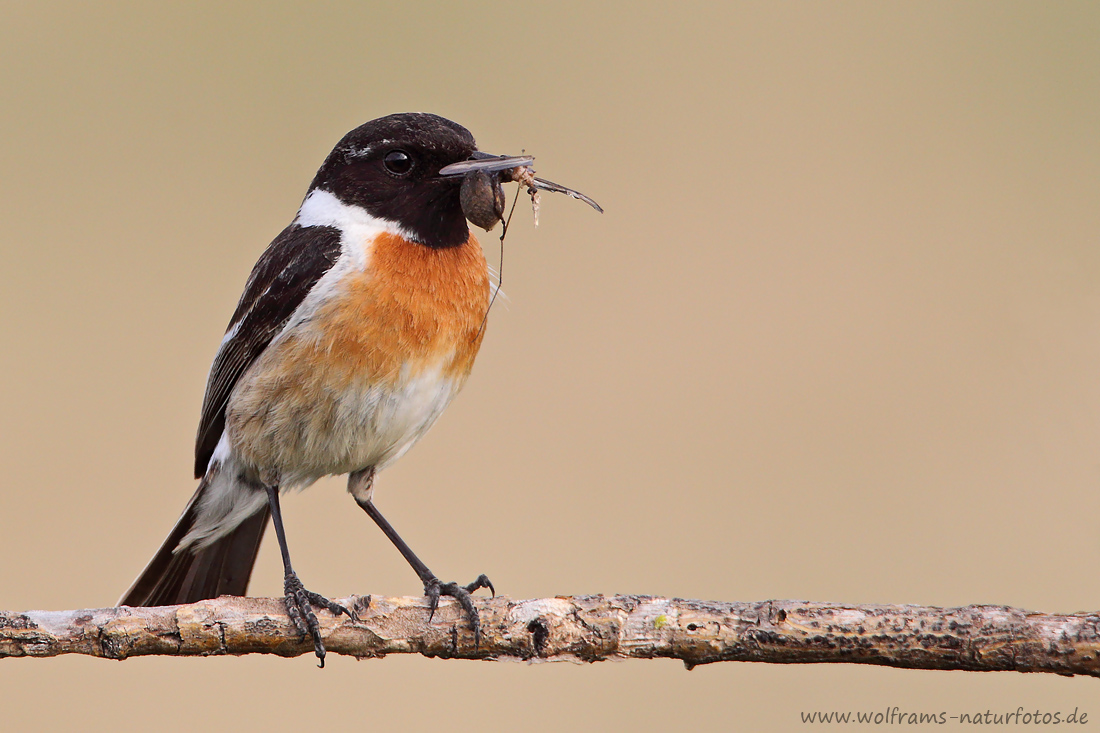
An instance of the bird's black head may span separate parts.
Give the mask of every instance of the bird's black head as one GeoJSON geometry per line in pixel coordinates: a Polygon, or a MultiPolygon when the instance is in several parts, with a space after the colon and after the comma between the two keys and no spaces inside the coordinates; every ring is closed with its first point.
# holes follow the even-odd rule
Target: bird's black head
{"type": "Polygon", "coordinates": [[[332,193],[345,204],[361,206],[374,216],[396,222],[423,244],[433,247],[455,247],[467,241],[469,232],[460,199],[461,178],[439,176],[441,168],[470,158],[477,148],[473,135],[463,127],[439,116],[425,113],[403,113],[390,115],[366,123],[348,133],[335,147],[317,173],[310,190],[321,189],[332,193]]]}

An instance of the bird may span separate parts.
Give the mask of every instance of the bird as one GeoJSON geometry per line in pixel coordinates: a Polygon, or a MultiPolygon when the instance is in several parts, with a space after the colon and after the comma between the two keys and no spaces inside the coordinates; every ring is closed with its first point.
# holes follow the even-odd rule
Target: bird
{"type": "Polygon", "coordinates": [[[267,246],[252,270],[214,358],[207,381],[196,438],[194,473],[198,487],[158,552],[118,602],[120,606],[159,606],[190,603],[223,595],[244,595],[269,518],[274,528],[284,569],[284,601],[291,621],[302,636],[311,639],[321,668],[326,654],[314,606],[357,619],[356,612],[304,587],[292,565],[280,507],[280,494],[306,487],[325,476],[347,474],[349,494],[393,543],[420,578],[433,616],[442,595],[457,599],[479,639],[479,616],[470,594],[494,587],[484,573],[467,585],[441,581],[400,537],[372,502],[375,476],[399,458],[428,431],[466,382],[483,338],[493,285],[485,256],[467,221],[488,230],[504,218],[503,182],[523,181],[534,200],[538,190],[566,193],[603,211],[584,194],[533,176],[531,156],[498,156],[479,151],[473,135],[461,125],[430,113],[398,113],[372,120],[350,131],[339,141],[318,170],[293,221],[267,246]]]}

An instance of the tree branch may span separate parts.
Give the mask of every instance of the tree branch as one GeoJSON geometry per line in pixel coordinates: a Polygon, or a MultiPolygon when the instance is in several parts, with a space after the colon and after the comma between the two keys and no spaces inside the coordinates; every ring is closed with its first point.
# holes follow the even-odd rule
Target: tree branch
{"type": "MultiPolygon", "coordinates": [[[[862,663],[907,668],[1034,672],[1100,676],[1100,614],[1049,615],[1000,606],[972,606],[946,609],[920,606],[857,606],[789,601],[733,603],[635,596],[582,596],[517,601],[504,597],[476,600],[483,626],[479,647],[456,603],[445,598],[430,625],[424,598],[374,598],[353,596],[338,601],[359,611],[360,622],[318,611],[327,650],[366,659],[404,652],[443,658],[593,662],[610,659],[668,657],[682,660],[687,667],[719,661],[751,661],[777,663],[862,663]]],[[[312,652],[312,644],[294,630],[279,599],[223,597],[182,606],[61,611],[0,612],[0,657],[49,656],[71,653],[118,659],[144,655],[202,655],[267,653],[290,657],[312,652]]]]}

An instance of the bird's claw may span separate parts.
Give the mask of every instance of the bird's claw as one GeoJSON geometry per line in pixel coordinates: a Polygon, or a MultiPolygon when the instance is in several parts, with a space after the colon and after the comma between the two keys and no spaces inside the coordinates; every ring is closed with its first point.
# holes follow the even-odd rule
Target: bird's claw
{"type": "Polygon", "coordinates": [[[304,636],[309,636],[313,639],[315,653],[319,660],[319,667],[324,668],[326,652],[320,633],[320,626],[312,607],[315,605],[327,609],[335,615],[346,614],[355,621],[359,620],[357,614],[343,606],[305,588],[295,572],[287,572],[284,579],[284,601],[291,620],[299,632],[304,636]]]}
{"type": "Polygon", "coordinates": [[[475,581],[463,586],[454,582],[442,583],[439,579],[434,577],[425,583],[424,590],[429,603],[429,623],[433,620],[441,596],[449,596],[455,598],[467,615],[475,638],[475,646],[480,645],[480,621],[479,614],[472,600],[471,594],[481,588],[488,588],[495,598],[495,589],[489,578],[485,574],[481,574],[475,581]]]}

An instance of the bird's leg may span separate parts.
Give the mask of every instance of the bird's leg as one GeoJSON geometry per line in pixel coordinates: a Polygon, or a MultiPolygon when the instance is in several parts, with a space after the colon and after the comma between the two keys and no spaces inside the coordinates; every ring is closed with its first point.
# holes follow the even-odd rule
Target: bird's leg
{"type": "Polygon", "coordinates": [[[465,611],[470,620],[475,636],[475,645],[480,644],[480,621],[478,612],[472,601],[471,594],[480,588],[488,588],[495,598],[495,589],[488,577],[483,573],[473,582],[463,586],[454,582],[444,583],[420,560],[373,504],[372,499],[374,469],[369,468],[350,474],[348,489],[359,505],[373,520],[394,545],[414,570],[424,585],[424,591],[429,601],[429,622],[436,611],[440,596],[449,596],[455,598],[465,611]]]}
{"type": "Polygon", "coordinates": [[[312,636],[320,668],[324,667],[326,652],[320,634],[319,623],[312,608],[312,604],[326,608],[335,615],[343,613],[356,621],[357,616],[343,606],[305,588],[292,567],[280,510],[278,486],[264,486],[267,492],[271,515],[279,544],[284,568],[284,601],[290,618],[301,634],[312,636]]]}

